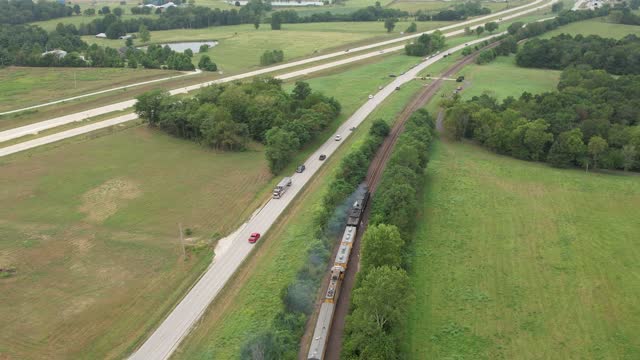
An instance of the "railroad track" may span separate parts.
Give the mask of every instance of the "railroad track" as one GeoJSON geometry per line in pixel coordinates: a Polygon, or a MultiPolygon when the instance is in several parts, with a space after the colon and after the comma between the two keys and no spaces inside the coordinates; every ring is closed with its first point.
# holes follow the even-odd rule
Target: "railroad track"
{"type": "MultiPolygon", "coordinates": [[[[480,51],[496,47],[501,42],[496,42],[485,47],[479,51],[467,56],[449,68],[435,81],[427,86],[414,97],[398,116],[389,134],[377,152],[369,167],[365,181],[373,198],[394,147],[405,126],[406,122],[413,113],[427,104],[435,95],[441,87],[444,81],[442,78],[446,78],[458,72],[465,66],[473,62],[478,55],[480,51]]],[[[347,269],[341,287],[341,293],[337,302],[330,334],[325,355],[325,360],[339,360],[344,332],[345,318],[348,313],[350,301],[350,297],[355,281],[356,274],[359,269],[359,253],[362,235],[367,227],[371,208],[371,203],[365,210],[359,230],[351,251],[350,264],[347,269]]]]}

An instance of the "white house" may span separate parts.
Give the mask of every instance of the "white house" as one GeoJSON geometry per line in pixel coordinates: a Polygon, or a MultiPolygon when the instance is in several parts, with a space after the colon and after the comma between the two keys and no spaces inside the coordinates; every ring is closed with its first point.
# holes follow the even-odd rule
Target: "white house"
{"type": "Polygon", "coordinates": [[[104,33],[98,33],[100,34],[96,34],[95,37],[98,38],[107,38],[107,35],[104,33]]]}

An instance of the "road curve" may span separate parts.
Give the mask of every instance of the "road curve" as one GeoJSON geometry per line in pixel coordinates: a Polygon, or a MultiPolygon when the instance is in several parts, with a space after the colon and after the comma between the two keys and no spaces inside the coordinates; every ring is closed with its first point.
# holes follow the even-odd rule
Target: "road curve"
{"type": "MultiPolygon", "coordinates": [[[[130,108],[136,103],[134,99],[125,101],[56,118],[0,132],[0,143],[60,126],[116,111],[120,111],[130,108]]],[[[222,83],[258,76],[277,71],[345,55],[348,53],[341,51],[300,60],[284,64],[269,67],[198,84],[169,91],[171,95],[182,94],[213,84],[222,83]]],[[[485,20],[527,8],[529,9],[502,17],[502,21],[536,11],[540,8],[534,6],[547,0],[535,0],[534,2],[496,13],[431,30],[424,33],[432,33],[438,30],[442,31],[475,23],[479,23],[485,20]]],[[[418,37],[423,33],[419,33],[350,49],[349,53],[357,52],[409,40],[418,37]]],[[[334,62],[334,66],[362,59],[356,56],[357,60],[347,61],[351,58],[334,62]]],[[[446,34],[447,37],[463,33],[463,28],[446,34]]],[[[368,53],[364,58],[382,55],[379,51],[368,53]]],[[[383,52],[398,51],[404,46],[395,46],[396,50],[384,49],[383,52]]],[[[301,70],[296,73],[308,74],[312,71],[301,70]]],[[[329,68],[326,64],[314,67],[329,68]]],[[[553,0],[545,5],[550,4],[558,0],[553,0]]]]}
{"type": "MultiPolygon", "coordinates": [[[[209,268],[162,323],[130,358],[132,360],[160,360],[168,359],[219,292],[254,248],[247,240],[251,232],[266,234],[298,193],[324,163],[318,159],[320,154],[331,156],[343,141],[334,141],[332,136],[307,159],[305,172],[292,174],[292,187],[279,199],[271,199],[242,226],[231,241],[230,248],[220,257],[216,256],[209,268]]],[[[447,53],[462,50],[466,45],[459,45],[421,63],[397,78],[377,93],[339,127],[334,135],[341,135],[344,140],[351,134],[350,128],[359,126],[369,114],[399,87],[415,78],[419,72],[442,58],[447,53]]],[[[501,35],[497,34],[492,36],[470,41],[469,45],[479,43],[489,38],[501,35]]],[[[268,237],[260,241],[269,241],[268,237]]]]}

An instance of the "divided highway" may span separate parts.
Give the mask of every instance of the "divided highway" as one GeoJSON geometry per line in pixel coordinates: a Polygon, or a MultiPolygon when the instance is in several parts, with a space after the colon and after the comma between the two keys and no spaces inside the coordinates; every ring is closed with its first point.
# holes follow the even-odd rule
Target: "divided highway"
{"type": "MultiPolygon", "coordinates": [[[[133,99],[56,118],[0,132],[0,143],[60,126],[102,115],[131,108],[136,103],[133,99]]],[[[265,68],[177,89],[171,90],[170,95],[186,93],[213,84],[234,81],[262,75],[340,56],[344,56],[347,52],[341,51],[265,68]]],[[[425,32],[432,33],[437,30],[443,31],[476,23],[482,25],[483,21],[503,15],[502,21],[521,16],[536,11],[541,8],[540,4],[548,5],[556,1],[536,0],[531,3],[485,16],[446,26],[425,32]]],[[[313,67],[278,76],[277,78],[286,79],[303,75],[371,57],[379,56],[385,53],[403,50],[404,44],[394,47],[348,58],[325,64],[318,65],[313,67]]],[[[420,36],[423,33],[419,33],[350,49],[347,53],[353,53],[409,40],[420,36]]],[[[464,33],[464,28],[444,34],[448,37],[464,33]]],[[[19,150],[11,152],[8,149],[2,153],[6,155],[27,149],[23,147],[19,150]]]]}
{"type": "MultiPolygon", "coordinates": [[[[248,243],[247,239],[252,232],[266,233],[309,180],[313,177],[323,162],[319,160],[319,155],[324,154],[330,157],[343,141],[335,141],[333,136],[305,161],[306,168],[305,172],[292,175],[292,186],[281,199],[271,199],[249,219],[247,223],[235,232],[229,249],[220,256],[215,256],[212,264],[190,291],[147,340],[129,359],[135,360],[160,359],[168,359],[201,316],[209,305],[253,249],[255,245],[248,243]]],[[[377,93],[354,113],[349,119],[339,127],[334,135],[341,135],[344,140],[351,134],[350,129],[359,126],[369,114],[399,87],[415,78],[425,68],[443,58],[445,53],[459,51],[466,45],[459,45],[421,63],[397,78],[377,93]]],[[[470,41],[469,45],[480,43],[488,38],[470,41]]],[[[268,236],[259,241],[269,241],[268,236]]]]}

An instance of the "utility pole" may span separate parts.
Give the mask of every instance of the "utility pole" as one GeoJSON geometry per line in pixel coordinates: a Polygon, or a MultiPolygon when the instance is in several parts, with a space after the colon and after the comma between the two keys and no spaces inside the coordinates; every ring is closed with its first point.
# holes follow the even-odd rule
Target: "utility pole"
{"type": "Polygon", "coordinates": [[[179,231],[181,247],[182,247],[183,257],[187,258],[186,257],[186,254],[184,242],[183,236],[183,232],[181,223],[179,223],[179,231]]]}

